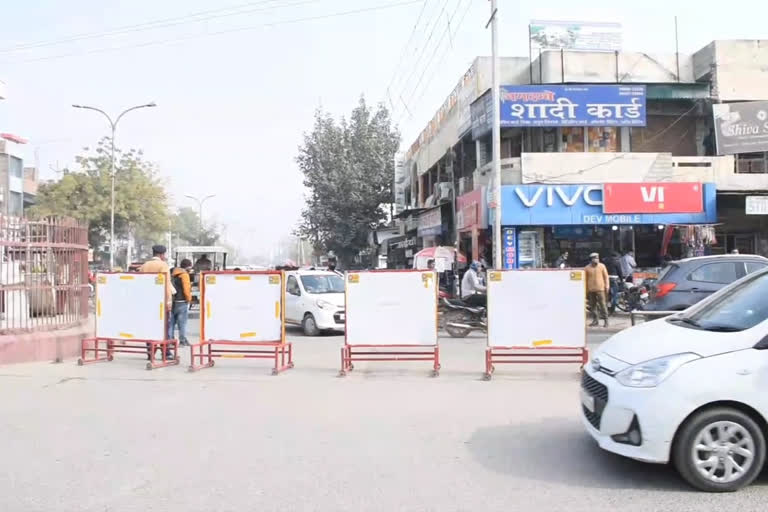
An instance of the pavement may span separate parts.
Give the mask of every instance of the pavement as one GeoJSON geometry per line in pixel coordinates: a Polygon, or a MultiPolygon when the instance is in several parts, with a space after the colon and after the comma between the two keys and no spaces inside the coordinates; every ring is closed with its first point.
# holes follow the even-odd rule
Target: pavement
{"type": "MultiPolygon", "coordinates": [[[[191,512],[258,511],[471,512],[480,511],[666,511],[763,510],[768,502],[768,474],[737,494],[719,495],[693,493],[669,467],[643,464],[605,453],[583,432],[579,417],[579,377],[576,365],[528,365],[499,367],[491,382],[482,381],[484,338],[441,339],[442,372],[438,378],[429,378],[430,363],[388,362],[356,363],[356,370],[343,379],[337,377],[342,336],[306,338],[293,329],[288,336],[294,342],[296,368],[278,376],[270,376],[267,361],[230,359],[217,361],[216,367],[189,374],[183,366],[145,371],[142,357],[119,356],[112,362],[79,367],[71,360],[61,364],[39,363],[0,367],[0,511],[94,511],[191,512]]],[[[589,348],[596,349],[609,333],[589,333],[589,348]]]]}

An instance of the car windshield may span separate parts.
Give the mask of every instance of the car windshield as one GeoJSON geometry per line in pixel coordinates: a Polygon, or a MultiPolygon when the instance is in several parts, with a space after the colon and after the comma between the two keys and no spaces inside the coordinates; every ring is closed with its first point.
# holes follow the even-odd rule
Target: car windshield
{"type": "Polygon", "coordinates": [[[712,301],[705,303],[699,308],[694,307],[690,313],[685,313],[670,320],[682,323],[691,327],[704,330],[724,332],[736,332],[751,328],[768,318],[768,272],[759,272],[733,288],[728,288],[722,293],[714,297],[712,301]]]}
{"type": "Polygon", "coordinates": [[[313,294],[336,293],[344,293],[344,281],[340,276],[334,275],[308,275],[306,276],[301,276],[302,283],[307,293],[313,294]]]}

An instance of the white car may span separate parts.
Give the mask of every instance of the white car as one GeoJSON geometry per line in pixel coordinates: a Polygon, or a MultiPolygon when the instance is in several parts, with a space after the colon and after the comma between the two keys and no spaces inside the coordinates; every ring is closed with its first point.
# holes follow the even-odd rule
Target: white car
{"type": "Polygon", "coordinates": [[[642,324],[615,335],[601,346],[584,370],[581,383],[581,407],[584,427],[603,449],[638,460],[655,463],[673,463],[683,478],[696,489],[713,492],[733,491],[749,484],[759,475],[765,464],[768,429],[768,269],[750,274],[688,309],[671,317],[642,324]]]}
{"type": "Polygon", "coordinates": [[[302,326],[305,336],[315,336],[324,331],[345,331],[345,304],[344,281],[342,276],[333,272],[318,270],[301,270],[286,272],[286,323],[302,326]]]}

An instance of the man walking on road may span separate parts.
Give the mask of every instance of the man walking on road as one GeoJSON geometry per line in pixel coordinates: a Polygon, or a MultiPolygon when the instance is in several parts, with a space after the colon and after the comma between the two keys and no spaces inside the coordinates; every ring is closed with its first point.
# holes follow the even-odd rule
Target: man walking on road
{"type": "MultiPolygon", "coordinates": [[[[173,296],[175,292],[171,283],[170,269],[166,261],[166,247],[162,245],[156,245],[152,247],[153,257],[142,265],[139,269],[139,272],[146,273],[163,274],[165,278],[166,311],[170,312],[172,308],[173,296]]],[[[166,359],[173,359],[169,349],[166,353],[166,359]]],[[[149,351],[149,343],[148,345],[148,353],[149,351]]]]}
{"type": "Polygon", "coordinates": [[[591,309],[593,320],[590,326],[598,326],[598,317],[604,320],[604,327],[608,326],[606,298],[609,288],[609,278],[607,270],[604,264],[599,262],[599,256],[596,252],[589,255],[591,262],[585,269],[589,304],[591,309]]]}
{"type": "Polygon", "coordinates": [[[168,339],[174,339],[174,332],[177,325],[178,327],[178,337],[180,346],[190,346],[186,336],[186,326],[188,317],[189,307],[192,301],[190,277],[188,272],[192,265],[190,259],[183,259],[178,267],[173,269],[171,274],[173,282],[173,286],[176,292],[173,297],[173,303],[169,318],[168,339]]]}

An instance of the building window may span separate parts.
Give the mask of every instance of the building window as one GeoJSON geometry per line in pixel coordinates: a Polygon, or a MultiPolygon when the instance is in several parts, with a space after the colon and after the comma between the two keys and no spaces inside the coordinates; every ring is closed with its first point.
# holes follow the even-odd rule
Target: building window
{"type": "Polygon", "coordinates": [[[9,206],[8,215],[20,217],[23,212],[23,197],[21,193],[11,191],[9,198],[9,206]]]}
{"type": "Polygon", "coordinates": [[[562,127],[562,152],[584,152],[585,148],[584,139],[584,127],[562,127]]]}
{"type": "Polygon", "coordinates": [[[9,168],[10,176],[19,178],[23,178],[23,161],[17,157],[11,156],[9,158],[9,168]]]}
{"type": "Polygon", "coordinates": [[[619,147],[618,141],[619,137],[619,129],[612,127],[588,127],[588,146],[590,152],[617,152],[619,147]]]}

